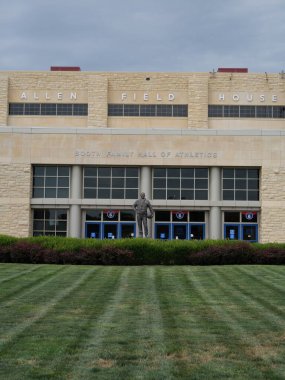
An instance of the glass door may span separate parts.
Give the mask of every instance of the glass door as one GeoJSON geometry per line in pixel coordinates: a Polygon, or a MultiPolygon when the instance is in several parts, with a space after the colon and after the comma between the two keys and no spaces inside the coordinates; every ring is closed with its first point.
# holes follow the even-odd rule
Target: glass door
{"type": "Polygon", "coordinates": [[[136,224],[134,223],[121,223],[120,226],[120,238],[132,238],[136,237],[136,224]]]}
{"type": "Polygon", "coordinates": [[[158,239],[167,240],[171,238],[170,233],[170,223],[159,223],[155,224],[155,239],[158,239]]]}
{"type": "Polygon", "coordinates": [[[88,238],[101,239],[101,223],[91,222],[86,222],[85,225],[85,237],[88,238]]]}
{"type": "Polygon", "coordinates": [[[248,241],[251,242],[257,242],[258,240],[258,232],[257,225],[243,224],[242,227],[242,240],[248,241]]]}
{"type": "Polygon", "coordinates": [[[189,237],[190,239],[203,240],[205,239],[205,225],[203,224],[191,224],[193,223],[189,224],[189,237]]]}
{"type": "Polygon", "coordinates": [[[233,224],[225,224],[224,227],[224,237],[225,239],[234,240],[239,240],[240,238],[240,230],[239,225],[233,224]]]}
{"type": "Polygon", "coordinates": [[[103,239],[117,239],[118,237],[118,223],[102,223],[103,225],[103,239]]]}
{"type": "Polygon", "coordinates": [[[172,239],[186,240],[188,238],[187,233],[187,224],[179,223],[172,225],[172,239]]]}

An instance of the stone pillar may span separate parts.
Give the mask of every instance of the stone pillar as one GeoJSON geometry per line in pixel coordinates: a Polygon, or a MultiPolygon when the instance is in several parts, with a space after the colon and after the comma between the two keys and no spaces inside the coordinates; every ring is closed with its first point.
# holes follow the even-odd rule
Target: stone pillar
{"type": "Polygon", "coordinates": [[[82,197],[82,169],[80,165],[72,166],[71,175],[71,201],[72,203],[70,207],[70,236],[71,237],[81,238],[81,210],[80,201],[82,197]]]}
{"type": "Polygon", "coordinates": [[[140,192],[144,192],[146,195],[147,200],[152,198],[152,172],[151,167],[144,166],[142,167],[141,168],[141,181],[140,192]]]}
{"type": "Polygon", "coordinates": [[[211,167],[210,170],[210,201],[211,207],[210,206],[209,224],[209,239],[222,239],[222,230],[221,225],[222,221],[221,214],[221,209],[218,204],[220,200],[221,194],[221,169],[217,167],[211,167]]]}

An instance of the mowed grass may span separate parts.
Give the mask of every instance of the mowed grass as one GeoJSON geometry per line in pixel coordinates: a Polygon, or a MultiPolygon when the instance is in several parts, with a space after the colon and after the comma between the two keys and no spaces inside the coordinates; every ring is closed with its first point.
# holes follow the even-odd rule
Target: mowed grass
{"type": "Polygon", "coordinates": [[[0,264],[0,379],[9,379],[164,379],[285,379],[285,266],[220,266],[213,267],[163,266],[117,267],[0,264]]]}

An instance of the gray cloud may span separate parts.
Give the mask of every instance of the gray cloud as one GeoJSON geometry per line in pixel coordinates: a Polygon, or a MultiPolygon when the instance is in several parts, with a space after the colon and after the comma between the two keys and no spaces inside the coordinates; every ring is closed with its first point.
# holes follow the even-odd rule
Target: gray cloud
{"type": "Polygon", "coordinates": [[[1,5],[0,62],[0,70],[46,70],[52,65],[80,65],[82,70],[107,71],[209,71],[222,66],[229,67],[248,67],[250,71],[263,72],[278,72],[285,69],[284,60],[284,23],[285,9],[283,0],[273,0],[269,2],[264,0],[215,0],[178,0],[174,3],[163,0],[146,0],[142,2],[131,0],[84,0],[80,2],[73,0],[52,0],[48,2],[41,0],[11,0],[1,5]]]}

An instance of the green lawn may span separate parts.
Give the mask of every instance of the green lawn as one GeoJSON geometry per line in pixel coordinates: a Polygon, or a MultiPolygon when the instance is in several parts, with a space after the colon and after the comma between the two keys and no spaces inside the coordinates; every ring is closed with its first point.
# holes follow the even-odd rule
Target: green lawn
{"type": "Polygon", "coordinates": [[[157,266],[123,267],[68,266],[0,264],[0,379],[117,379],[243,379],[285,379],[285,266],[225,266],[221,267],[157,266]]]}

